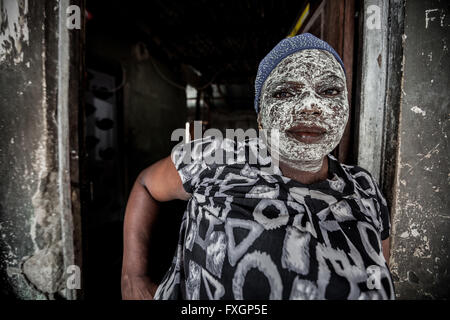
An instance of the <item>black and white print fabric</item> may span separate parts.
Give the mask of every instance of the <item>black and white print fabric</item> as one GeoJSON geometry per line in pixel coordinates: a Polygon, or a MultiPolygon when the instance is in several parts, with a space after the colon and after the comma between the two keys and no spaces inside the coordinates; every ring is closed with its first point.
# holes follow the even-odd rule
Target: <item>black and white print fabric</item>
{"type": "Polygon", "coordinates": [[[207,137],[176,146],[172,153],[172,160],[180,175],[185,190],[192,194],[183,217],[177,249],[171,266],[157,289],[154,299],[307,299],[394,299],[394,289],[391,276],[382,252],[381,241],[388,237],[390,228],[389,215],[385,199],[370,174],[360,167],[340,164],[332,155],[328,156],[330,179],[312,184],[306,185],[283,176],[278,166],[272,172],[263,169],[271,165],[270,155],[263,158],[261,150],[265,148],[261,139],[248,139],[244,142],[237,142],[227,139],[221,140],[207,137]],[[208,160],[223,152],[234,153],[234,160],[227,159],[222,165],[208,160]],[[251,165],[248,160],[251,155],[258,160],[251,165]]]}

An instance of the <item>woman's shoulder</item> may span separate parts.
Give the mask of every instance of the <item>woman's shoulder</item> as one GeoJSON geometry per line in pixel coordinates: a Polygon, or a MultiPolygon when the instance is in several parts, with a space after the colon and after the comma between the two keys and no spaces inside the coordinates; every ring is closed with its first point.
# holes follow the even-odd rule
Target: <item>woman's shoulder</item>
{"type": "Polygon", "coordinates": [[[333,161],[339,166],[348,174],[349,174],[353,177],[362,177],[375,181],[374,177],[373,176],[369,171],[362,167],[358,165],[352,164],[345,164],[338,161],[333,155],[329,154],[329,158],[333,161]]]}
{"type": "Polygon", "coordinates": [[[353,183],[358,190],[361,190],[371,196],[376,196],[380,198],[382,203],[386,205],[386,200],[379,187],[377,179],[366,169],[358,165],[352,165],[339,163],[335,157],[331,156],[334,161],[336,161],[346,174],[351,183],[353,183]]]}

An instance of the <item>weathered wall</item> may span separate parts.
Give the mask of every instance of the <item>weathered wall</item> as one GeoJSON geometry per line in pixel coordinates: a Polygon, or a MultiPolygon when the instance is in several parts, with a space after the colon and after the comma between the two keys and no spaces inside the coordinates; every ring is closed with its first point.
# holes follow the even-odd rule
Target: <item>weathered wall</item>
{"type": "Polygon", "coordinates": [[[69,256],[73,257],[72,236],[73,228],[70,209],[70,187],[66,190],[68,198],[64,199],[60,186],[71,182],[68,172],[61,172],[61,163],[67,163],[67,159],[60,158],[58,154],[68,156],[69,152],[65,150],[58,153],[59,148],[68,146],[68,136],[62,136],[63,129],[57,127],[62,115],[68,115],[61,110],[63,93],[57,91],[64,80],[58,77],[58,63],[61,59],[61,40],[58,33],[60,8],[56,1],[30,1],[0,0],[0,179],[0,296],[27,299],[49,299],[57,293],[67,297],[68,291],[63,290],[65,286],[65,265],[69,256]]]}
{"type": "Polygon", "coordinates": [[[449,260],[450,251],[449,174],[448,118],[450,101],[449,94],[450,61],[448,52],[450,24],[449,2],[435,0],[419,1],[407,0],[405,10],[403,83],[399,124],[397,166],[394,189],[393,220],[391,263],[398,298],[407,299],[448,298],[450,285],[449,260]]]}

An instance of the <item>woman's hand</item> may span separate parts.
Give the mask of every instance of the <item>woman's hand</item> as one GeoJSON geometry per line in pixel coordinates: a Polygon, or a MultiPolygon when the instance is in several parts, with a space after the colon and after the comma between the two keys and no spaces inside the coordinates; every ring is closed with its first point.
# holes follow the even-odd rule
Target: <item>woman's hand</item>
{"type": "Polygon", "coordinates": [[[122,300],[153,300],[156,291],[158,287],[158,285],[152,282],[149,277],[145,276],[122,275],[122,300]]]}

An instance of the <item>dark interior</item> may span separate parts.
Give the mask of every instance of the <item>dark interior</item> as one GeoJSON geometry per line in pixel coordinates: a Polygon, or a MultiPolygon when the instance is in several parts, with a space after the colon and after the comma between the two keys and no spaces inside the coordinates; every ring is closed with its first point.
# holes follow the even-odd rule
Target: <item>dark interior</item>
{"type": "MultiPolygon", "coordinates": [[[[120,278],[122,258],[122,228],[127,198],[139,172],[156,161],[169,155],[172,148],[177,142],[170,140],[171,132],[177,128],[183,128],[186,122],[202,121],[204,129],[211,128],[256,128],[256,115],[253,108],[253,84],[259,62],[278,42],[289,34],[305,9],[306,1],[269,0],[265,1],[177,1],[173,0],[155,1],[100,1],[87,0],[88,19],[86,23],[85,56],[85,103],[81,121],[84,127],[81,139],[84,145],[85,161],[82,167],[83,262],[85,297],[120,298],[120,278]]],[[[180,222],[186,203],[179,201],[163,204],[158,224],[157,244],[151,248],[156,259],[152,260],[149,272],[156,280],[160,280],[170,265],[177,241],[180,222]]],[[[330,35],[322,33],[321,25],[335,15],[334,8],[320,6],[322,1],[309,1],[311,7],[309,17],[314,18],[307,31],[330,41],[330,35]],[[313,14],[322,9],[321,15],[313,14]]]]}

